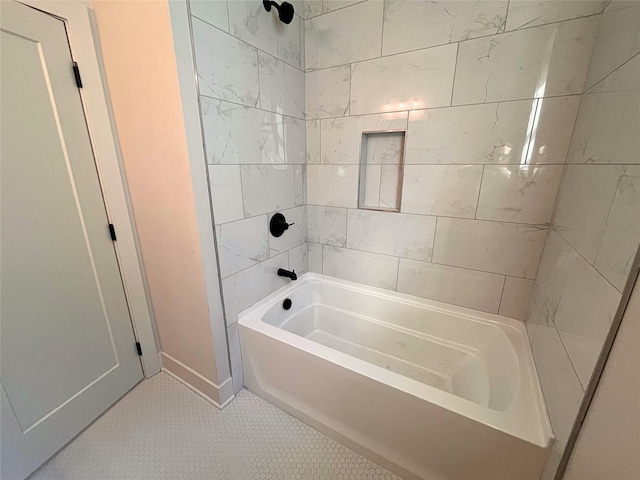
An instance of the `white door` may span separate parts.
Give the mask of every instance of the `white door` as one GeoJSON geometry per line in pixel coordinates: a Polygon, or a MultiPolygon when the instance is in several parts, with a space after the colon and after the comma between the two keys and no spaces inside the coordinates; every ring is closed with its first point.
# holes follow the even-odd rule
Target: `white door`
{"type": "Polygon", "coordinates": [[[3,480],[23,479],[62,447],[138,382],[143,376],[120,274],[78,89],[64,23],[59,19],[13,1],[1,0],[0,6],[0,290],[1,476],[3,480]]]}

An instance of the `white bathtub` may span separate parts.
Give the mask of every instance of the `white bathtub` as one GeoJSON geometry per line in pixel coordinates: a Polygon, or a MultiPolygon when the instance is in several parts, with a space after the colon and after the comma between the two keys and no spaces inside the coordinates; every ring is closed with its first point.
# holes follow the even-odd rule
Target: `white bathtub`
{"type": "Polygon", "coordinates": [[[245,382],[250,390],[317,429],[406,478],[490,480],[519,480],[538,479],[553,440],[523,323],[514,320],[315,274],[306,274],[240,314],[239,325],[245,382]],[[288,298],[293,306],[285,311],[283,301],[288,298]]]}

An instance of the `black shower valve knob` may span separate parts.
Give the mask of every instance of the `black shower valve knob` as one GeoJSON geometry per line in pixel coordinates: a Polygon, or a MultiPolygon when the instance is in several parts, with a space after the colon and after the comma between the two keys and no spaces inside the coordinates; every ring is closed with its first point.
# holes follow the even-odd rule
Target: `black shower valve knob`
{"type": "Polygon", "coordinates": [[[285,218],[281,213],[277,213],[273,215],[270,221],[270,232],[274,237],[278,237],[282,236],[285,231],[291,226],[295,223],[288,223],[285,218]]]}

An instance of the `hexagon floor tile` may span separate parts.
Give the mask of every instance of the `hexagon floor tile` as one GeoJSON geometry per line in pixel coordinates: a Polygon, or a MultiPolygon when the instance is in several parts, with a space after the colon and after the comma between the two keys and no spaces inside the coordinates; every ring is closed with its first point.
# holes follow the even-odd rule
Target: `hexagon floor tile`
{"type": "Polygon", "coordinates": [[[315,480],[372,479],[399,480],[396,476],[381,467],[290,416],[244,389],[223,411],[218,409],[166,374],[161,373],[140,384],[32,476],[30,480],[194,480],[198,479],[217,480],[315,480]]]}

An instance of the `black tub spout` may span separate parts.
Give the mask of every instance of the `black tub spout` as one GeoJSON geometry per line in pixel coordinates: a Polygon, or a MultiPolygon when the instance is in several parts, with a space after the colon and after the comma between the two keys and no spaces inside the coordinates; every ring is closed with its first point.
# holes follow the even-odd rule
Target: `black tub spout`
{"type": "Polygon", "coordinates": [[[280,268],[277,272],[278,276],[286,277],[291,279],[293,281],[297,280],[297,275],[294,271],[296,270],[290,271],[280,268]]]}

